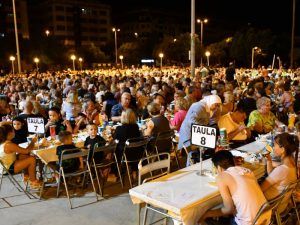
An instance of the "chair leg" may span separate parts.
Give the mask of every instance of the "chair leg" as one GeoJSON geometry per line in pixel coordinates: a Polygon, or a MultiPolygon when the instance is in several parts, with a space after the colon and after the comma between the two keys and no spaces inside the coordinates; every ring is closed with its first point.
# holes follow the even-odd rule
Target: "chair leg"
{"type": "Polygon", "coordinates": [[[64,173],[63,169],[62,171],[62,175],[64,182],[64,184],[66,192],[70,207],[72,210],[72,204],[70,198],[68,187],[64,173]]]}
{"type": "Polygon", "coordinates": [[[175,157],[178,169],[181,169],[181,167],[179,163],[177,152],[178,151],[174,149],[175,157]]]}
{"type": "Polygon", "coordinates": [[[4,174],[3,176],[4,170],[2,169],[1,177],[0,184],[0,190],[1,190],[3,178],[4,174]]]}
{"type": "Polygon", "coordinates": [[[119,174],[120,182],[123,189],[124,186],[123,181],[121,175],[121,173],[118,162],[116,160],[116,165],[118,172],[118,176],[119,174]]]}
{"type": "Polygon", "coordinates": [[[130,186],[132,189],[133,187],[131,177],[129,168],[127,160],[126,161],[125,165],[126,163],[126,167],[128,175],[130,186]]]}
{"type": "Polygon", "coordinates": [[[99,177],[97,168],[95,164],[94,163],[94,168],[96,176],[96,178],[98,185],[99,192],[101,197],[103,196],[102,189],[99,177]]]}
{"type": "Polygon", "coordinates": [[[141,204],[138,204],[137,207],[137,213],[138,221],[138,225],[140,225],[140,216],[141,208],[141,204]]]}
{"type": "Polygon", "coordinates": [[[277,225],[281,225],[281,218],[277,210],[275,211],[276,221],[277,225]]]}
{"type": "Polygon", "coordinates": [[[95,193],[96,201],[98,201],[98,197],[95,186],[92,175],[89,164],[87,165],[88,167],[88,169],[91,181],[94,192],[95,193]]]}
{"type": "Polygon", "coordinates": [[[146,225],[146,222],[148,210],[148,206],[146,203],[145,209],[143,221],[143,225],[146,225]]]}
{"type": "Polygon", "coordinates": [[[57,193],[56,197],[59,197],[60,186],[61,182],[61,169],[59,172],[58,184],[57,189],[57,193]]]}
{"type": "Polygon", "coordinates": [[[293,196],[292,197],[292,203],[294,207],[295,212],[297,219],[298,225],[300,225],[299,211],[298,213],[298,211],[296,202],[293,196]]]}

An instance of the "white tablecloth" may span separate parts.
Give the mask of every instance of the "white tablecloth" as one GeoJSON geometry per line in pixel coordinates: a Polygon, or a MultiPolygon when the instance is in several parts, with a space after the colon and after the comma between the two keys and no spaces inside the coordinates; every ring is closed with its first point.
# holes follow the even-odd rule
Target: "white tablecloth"
{"type": "MultiPolygon", "coordinates": [[[[134,204],[145,202],[157,207],[167,210],[177,215],[185,225],[195,225],[200,218],[207,210],[216,206],[222,203],[222,200],[213,177],[199,175],[200,167],[199,163],[180,170],[148,183],[136,187],[129,190],[129,193],[134,204]]],[[[258,164],[253,165],[248,163],[244,166],[252,169],[258,179],[264,175],[265,169],[264,165],[258,164]]],[[[211,159],[203,161],[203,168],[211,171],[212,165],[211,159]]]]}

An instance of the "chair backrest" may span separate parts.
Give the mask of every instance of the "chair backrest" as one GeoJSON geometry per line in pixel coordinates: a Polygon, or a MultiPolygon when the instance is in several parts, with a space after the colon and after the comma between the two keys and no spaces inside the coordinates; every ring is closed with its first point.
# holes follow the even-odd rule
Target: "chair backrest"
{"type": "Polygon", "coordinates": [[[170,154],[168,153],[159,153],[161,154],[154,155],[141,159],[138,165],[139,175],[139,185],[141,184],[157,178],[167,174],[170,172],[170,154]],[[151,174],[151,176],[149,177],[148,177],[142,181],[142,176],[147,174],[151,174]],[[159,174],[152,175],[153,174],[151,173],[155,171],[160,172],[159,174]],[[159,158],[163,158],[160,160],[152,162],[153,160],[157,160],[159,158]],[[164,168],[166,170],[163,172],[164,168]]]}
{"type": "MultiPolygon", "coordinates": [[[[256,224],[259,220],[261,218],[266,214],[276,209],[282,201],[283,197],[284,199],[285,194],[283,191],[281,194],[273,199],[266,202],[262,205],[257,214],[255,218],[252,223],[252,225],[256,224]]],[[[263,224],[265,224],[264,222],[263,224]]]]}
{"type": "Polygon", "coordinates": [[[149,141],[149,137],[145,137],[147,136],[143,137],[135,138],[128,139],[125,143],[125,149],[132,148],[145,147],[145,149],[149,141]]]}
{"type": "Polygon", "coordinates": [[[62,167],[62,164],[64,160],[75,159],[81,157],[87,157],[89,152],[90,151],[81,151],[81,149],[79,148],[75,148],[73,149],[69,149],[63,150],[60,157],[59,162],[60,167],[62,167]]]}
{"type": "Polygon", "coordinates": [[[118,144],[114,143],[108,145],[102,146],[98,146],[98,143],[96,144],[95,145],[93,153],[104,152],[102,153],[107,154],[111,153],[114,154],[116,150],[117,145],[118,144]]]}
{"type": "Polygon", "coordinates": [[[175,134],[174,130],[167,130],[169,131],[160,132],[157,136],[156,141],[168,140],[172,139],[175,135],[175,134]]]}

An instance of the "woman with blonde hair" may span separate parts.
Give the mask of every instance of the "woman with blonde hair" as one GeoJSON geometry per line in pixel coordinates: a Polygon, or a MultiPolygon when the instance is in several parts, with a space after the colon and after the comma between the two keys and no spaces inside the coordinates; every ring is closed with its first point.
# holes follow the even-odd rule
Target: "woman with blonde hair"
{"type": "Polygon", "coordinates": [[[186,99],[182,98],[177,98],[177,100],[175,102],[175,111],[174,118],[170,121],[170,125],[171,129],[175,129],[175,130],[179,131],[182,123],[187,113],[188,107],[188,101],[186,99]]]}

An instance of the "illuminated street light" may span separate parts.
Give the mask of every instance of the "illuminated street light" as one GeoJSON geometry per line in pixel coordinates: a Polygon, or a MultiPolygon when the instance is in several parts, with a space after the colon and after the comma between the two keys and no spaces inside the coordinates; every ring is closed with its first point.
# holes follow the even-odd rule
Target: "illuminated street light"
{"type": "Polygon", "coordinates": [[[138,33],[136,32],[135,31],[134,35],[137,39],[138,37],[138,33]]]}
{"type": "Polygon", "coordinates": [[[47,37],[49,36],[50,32],[49,30],[46,30],[45,33],[47,37]]]}
{"type": "Polygon", "coordinates": [[[255,51],[259,48],[256,46],[252,48],[252,55],[251,60],[252,58],[251,65],[252,70],[254,66],[254,55],[255,51]]]}
{"type": "Polygon", "coordinates": [[[174,44],[177,40],[175,37],[173,40],[174,44]]]}
{"type": "Polygon", "coordinates": [[[200,29],[201,27],[200,32],[200,44],[201,48],[200,55],[200,66],[202,66],[202,59],[203,43],[203,24],[208,22],[208,19],[197,19],[197,23],[200,23],[200,29]]]}
{"type": "Polygon", "coordinates": [[[82,72],[82,65],[83,59],[81,57],[77,60],[79,60],[80,69],[82,72]]]}
{"type": "Polygon", "coordinates": [[[12,64],[12,72],[14,75],[15,71],[14,66],[15,57],[14,56],[10,56],[10,58],[9,58],[12,64]]]}
{"type": "Polygon", "coordinates": [[[121,67],[123,70],[123,57],[124,59],[123,55],[120,55],[119,57],[121,61],[121,67]]]}
{"type": "Polygon", "coordinates": [[[19,44],[18,33],[17,20],[17,16],[16,9],[15,0],[12,0],[13,11],[14,25],[15,36],[16,44],[17,58],[18,72],[21,73],[21,60],[19,44]]]}
{"type": "Polygon", "coordinates": [[[75,55],[71,55],[71,57],[70,57],[73,62],[73,71],[75,71],[75,64],[76,56],[75,55]]]}
{"type": "Polygon", "coordinates": [[[38,60],[40,59],[36,57],[35,56],[34,61],[36,65],[36,69],[38,72],[39,68],[38,65],[40,60],[38,60]]]}
{"type": "Polygon", "coordinates": [[[164,56],[164,54],[162,53],[159,54],[160,60],[160,67],[162,71],[162,59],[164,56]]]}
{"type": "Polygon", "coordinates": [[[209,51],[206,51],[205,54],[207,58],[207,65],[209,68],[209,58],[211,54],[209,51]]]}
{"type": "Polygon", "coordinates": [[[113,28],[112,31],[114,32],[115,40],[115,62],[116,66],[118,62],[118,58],[117,45],[117,32],[121,31],[119,30],[121,29],[113,28]]]}

